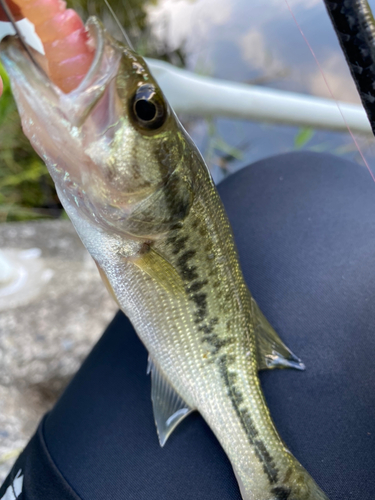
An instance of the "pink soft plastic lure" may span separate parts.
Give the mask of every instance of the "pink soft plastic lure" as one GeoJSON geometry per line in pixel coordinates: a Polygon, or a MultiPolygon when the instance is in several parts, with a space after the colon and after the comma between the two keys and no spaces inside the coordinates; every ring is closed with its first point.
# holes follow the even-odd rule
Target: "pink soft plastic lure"
{"type": "Polygon", "coordinates": [[[66,9],[66,3],[61,0],[13,0],[21,9],[23,15],[35,25],[35,30],[43,44],[48,65],[48,72],[51,79],[63,92],[68,93],[76,88],[89,70],[95,52],[90,45],[89,37],[82,21],[76,12],[71,9],[66,9]]]}

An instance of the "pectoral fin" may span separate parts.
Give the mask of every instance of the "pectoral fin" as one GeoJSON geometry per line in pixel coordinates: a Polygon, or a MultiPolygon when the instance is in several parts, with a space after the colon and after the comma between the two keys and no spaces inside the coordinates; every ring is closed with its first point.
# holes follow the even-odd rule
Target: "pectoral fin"
{"type": "Polygon", "coordinates": [[[292,368],[300,370],[304,370],[305,366],[298,357],[293,354],[285,345],[264,316],[253,298],[251,298],[251,304],[253,316],[255,324],[255,334],[258,350],[258,362],[259,370],[265,369],[284,368],[292,368]]]}
{"type": "Polygon", "coordinates": [[[173,431],[182,420],[193,411],[176,392],[160,371],[149,357],[148,372],[149,374],[151,371],[152,389],[151,395],[153,406],[154,417],[160,444],[162,448],[173,431]]]}
{"type": "Polygon", "coordinates": [[[150,247],[150,250],[141,256],[131,261],[159,284],[168,292],[174,295],[182,295],[186,292],[181,277],[173,266],[159,254],[150,247]]]}

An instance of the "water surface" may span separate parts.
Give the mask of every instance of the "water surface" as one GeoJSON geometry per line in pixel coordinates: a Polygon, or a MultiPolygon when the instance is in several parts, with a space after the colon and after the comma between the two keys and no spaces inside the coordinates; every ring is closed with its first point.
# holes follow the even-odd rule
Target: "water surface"
{"type": "MultiPolygon", "coordinates": [[[[186,67],[195,72],[237,82],[246,82],[273,88],[330,98],[330,93],[319,68],[293,19],[284,0],[159,0],[156,4],[147,6],[147,18],[153,34],[171,49],[180,48],[185,55],[186,67]]],[[[302,130],[298,127],[264,124],[257,122],[217,118],[210,123],[183,117],[189,131],[205,155],[216,180],[250,163],[270,155],[300,149],[327,152],[360,162],[360,156],[349,133],[340,133],[317,130],[302,130]]],[[[289,0],[289,5],[318,59],[335,99],[360,104],[359,98],[322,0],[289,0]]],[[[375,151],[373,138],[359,138],[359,143],[370,164],[375,165],[375,151]]],[[[370,0],[370,5],[375,9],[375,0],[370,0]]]]}

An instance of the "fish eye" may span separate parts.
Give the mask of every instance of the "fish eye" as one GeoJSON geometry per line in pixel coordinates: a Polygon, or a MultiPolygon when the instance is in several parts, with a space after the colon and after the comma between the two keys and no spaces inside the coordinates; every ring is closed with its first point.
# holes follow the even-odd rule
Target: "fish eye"
{"type": "Polygon", "coordinates": [[[154,86],[146,83],[138,88],[131,102],[131,114],[136,122],[141,128],[149,130],[155,130],[161,127],[165,122],[167,115],[167,110],[163,99],[154,86]]]}

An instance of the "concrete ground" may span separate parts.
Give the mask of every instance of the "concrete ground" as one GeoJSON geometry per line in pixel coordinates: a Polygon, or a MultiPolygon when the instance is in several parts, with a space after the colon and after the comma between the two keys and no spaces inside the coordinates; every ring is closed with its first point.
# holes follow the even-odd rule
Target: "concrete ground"
{"type": "Polygon", "coordinates": [[[69,221],[45,221],[39,222],[0,224],[0,249],[17,271],[13,281],[0,287],[0,484],[4,479],[15,460],[33,433],[42,415],[50,408],[82,362],[113,316],[117,308],[101,281],[95,265],[80,241],[69,221]]]}

